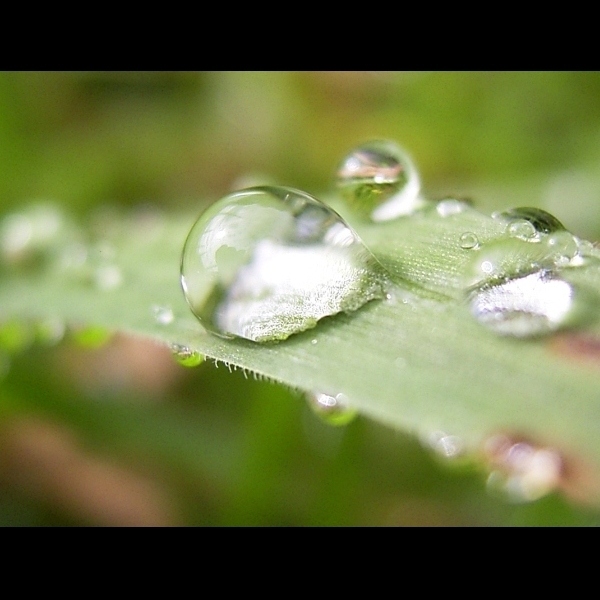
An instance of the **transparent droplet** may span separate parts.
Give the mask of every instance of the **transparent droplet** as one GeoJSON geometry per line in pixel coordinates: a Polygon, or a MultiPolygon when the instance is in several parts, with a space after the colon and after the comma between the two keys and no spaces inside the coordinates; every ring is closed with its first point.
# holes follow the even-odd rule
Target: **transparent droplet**
{"type": "Polygon", "coordinates": [[[538,234],[534,226],[531,222],[524,219],[517,219],[508,225],[507,231],[510,236],[526,241],[539,241],[538,234]]]}
{"type": "Polygon", "coordinates": [[[16,264],[28,263],[37,259],[54,244],[59,241],[64,228],[64,219],[58,207],[48,202],[39,202],[32,204],[20,212],[7,215],[0,223],[0,253],[6,262],[16,264]]]}
{"type": "Polygon", "coordinates": [[[420,195],[420,178],[416,168],[407,153],[393,141],[378,140],[361,145],[349,153],[342,161],[337,172],[337,184],[343,196],[356,211],[376,222],[386,221],[411,214],[425,205],[426,201],[420,195]]]}
{"type": "Polygon", "coordinates": [[[436,204],[436,212],[442,217],[449,217],[463,212],[471,207],[471,203],[467,200],[451,198],[447,198],[440,201],[436,204]]]}
{"type": "Polygon", "coordinates": [[[187,367],[194,367],[200,365],[204,359],[203,355],[187,346],[179,344],[171,344],[171,350],[176,361],[180,364],[187,367]]]}
{"type": "Polygon", "coordinates": [[[459,244],[461,248],[466,250],[475,249],[479,248],[479,241],[477,237],[474,233],[470,232],[466,232],[460,235],[459,244]]]}
{"type": "Polygon", "coordinates": [[[464,453],[464,444],[461,438],[457,436],[448,434],[442,431],[435,431],[425,438],[426,445],[432,448],[438,454],[446,458],[456,458],[460,456],[464,453]]]}
{"type": "Polygon", "coordinates": [[[563,461],[559,452],[551,448],[537,446],[528,441],[521,439],[514,439],[502,434],[493,436],[486,441],[484,449],[491,471],[487,481],[488,489],[492,491],[498,491],[508,496],[511,500],[519,502],[534,501],[557,489],[561,481],[563,469],[563,461]]]}
{"type": "Polygon", "coordinates": [[[301,191],[285,187],[255,187],[229,194],[205,211],[192,227],[184,246],[181,264],[181,283],[187,301],[193,312],[207,330],[224,337],[240,337],[259,342],[281,340],[312,327],[323,317],[356,310],[371,300],[384,297],[385,271],[355,233],[336,212],[315,198],[301,191]]]}
{"type": "Polygon", "coordinates": [[[496,213],[492,215],[496,220],[506,221],[509,235],[528,241],[539,241],[541,236],[560,231],[565,229],[561,222],[551,214],[541,209],[532,207],[519,207],[496,213]]]}
{"type": "Polygon", "coordinates": [[[357,410],[349,405],[348,399],[342,392],[335,395],[317,392],[312,392],[307,394],[307,401],[313,412],[323,420],[329,424],[337,426],[345,425],[352,421],[357,415],[357,410]]]}
{"type": "Polygon", "coordinates": [[[557,266],[558,255],[555,248],[548,245],[547,240],[538,244],[531,244],[516,238],[506,237],[482,245],[471,261],[466,265],[465,278],[465,287],[479,286],[485,283],[498,283],[514,277],[520,277],[543,269],[552,270],[557,266]]]}
{"type": "Polygon", "coordinates": [[[156,322],[161,325],[166,325],[171,324],[174,320],[174,315],[172,310],[170,307],[166,306],[153,305],[151,308],[152,313],[156,322]]]}
{"type": "Polygon", "coordinates": [[[471,312],[478,322],[498,334],[519,337],[539,336],[550,333],[570,323],[574,317],[576,290],[573,285],[546,271],[538,271],[528,275],[511,279],[495,284],[488,284],[472,291],[469,299],[471,312]]]}

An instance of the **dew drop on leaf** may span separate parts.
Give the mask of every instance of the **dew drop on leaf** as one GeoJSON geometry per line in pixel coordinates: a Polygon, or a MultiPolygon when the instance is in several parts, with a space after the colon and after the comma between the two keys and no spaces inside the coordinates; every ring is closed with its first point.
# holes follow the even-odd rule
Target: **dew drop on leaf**
{"type": "Polygon", "coordinates": [[[519,337],[531,337],[551,333],[573,322],[579,305],[576,301],[577,291],[572,284],[547,271],[540,270],[522,277],[517,277],[494,284],[486,284],[471,291],[469,299],[471,312],[477,321],[497,334],[519,337]]]}
{"type": "Polygon", "coordinates": [[[173,312],[171,308],[167,306],[158,305],[154,305],[150,308],[156,322],[161,325],[167,325],[171,324],[174,320],[174,316],[173,312]]]}
{"type": "Polygon", "coordinates": [[[460,235],[459,244],[461,248],[466,250],[475,249],[479,247],[479,241],[476,235],[472,232],[466,232],[460,235]]]}
{"type": "Polygon", "coordinates": [[[190,367],[194,367],[200,365],[204,359],[203,355],[187,346],[180,344],[171,344],[171,351],[176,361],[183,366],[190,367]]]}
{"type": "Polygon", "coordinates": [[[357,235],[334,210],[307,193],[288,187],[265,186],[245,189],[228,195],[207,209],[194,224],[184,245],[181,263],[181,282],[185,297],[192,311],[207,330],[222,337],[239,337],[258,342],[280,340],[313,327],[323,317],[356,310],[368,302],[385,296],[385,271],[357,235]]]}
{"type": "Polygon", "coordinates": [[[471,207],[471,202],[467,200],[451,198],[446,198],[439,201],[436,205],[436,211],[438,215],[445,218],[462,213],[471,207]]]}
{"type": "Polygon", "coordinates": [[[337,171],[337,185],[343,197],[355,211],[375,222],[386,221],[411,214],[426,205],[426,201],[420,196],[420,177],[416,168],[407,153],[394,142],[385,140],[376,140],[364,144],[351,151],[342,161],[337,171]]]}
{"type": "Polygon", "coordinates": [[[349,405],[347,397],[342,392],[334,395],[318,392],[311,392],[306,395],[308,404],[315,414],[325,422],[331,425],[340,426],[345,425],[352,421],[357,415],[357,410],[349,405]]]}
{"type": "Polygon", "coordinates": [[[532,207],[517,207],[491,215],[496,219],[506,221],[509,229],[512,224],[519,224],[515,229],[523,232],[525,238],[532,238],[536,235],[553,233],[565,229],[564,225],[553,215],[541,209],[532,207]],[[523,222],[528,223],[530,227],[523,226],[523,222]],[[529,235],[532,230],[533,234],[529,235]]]}

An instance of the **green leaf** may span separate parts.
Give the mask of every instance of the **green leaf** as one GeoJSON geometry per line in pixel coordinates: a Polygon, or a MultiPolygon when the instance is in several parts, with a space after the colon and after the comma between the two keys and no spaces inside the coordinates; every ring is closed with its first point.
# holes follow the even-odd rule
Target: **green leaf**
{"type": "MultiPolygon", "coordinates": [[[[600,324],[591,318],[585,322],[585,338],[557,334],[530,340],[498,336],[480,325],[470,314],[463,283],[471,252],[460,247],[459,238],[465,232],[474,232],[483,245],[501,235],[501,223],[473,209],[443,218],[434,210],[376,225],[355,220],[332,198],[329,202],[345,216],[391,276],[390,299],[370,301],[352,314],[343,313],[320,320],[316,327],[280,342],[260,344],[244,340],[226,340],[206,333],[187,307],[179,283],[180,254],[187,234],[197,215],[112,215],[91,226],[88,240],[74,226],[63,226],[62,234],[42,247],[28,248],[14,255],[7,252],[0,291],[0,322],[36,323],[52,317],[74,327],[99,327],[150,338],[159,343],[189,347],[208,357],[301,390],[344,394],[362,414],[394,427],[425,437],[438,430],[460,438],[466,448],[479,453],[488,437],[501,431],[558,449],[567,457],[582,461],[598,474],[600,465],[600,403],[598,399],[598,344],[600,324]],[[69,253],[87,249],[86,262],[68,261],[69,253]],[[595,353],[593,361],[586,361],[590,352],[595,353]]],[[[593,306],[600,287],[600,261],[591,260],[588,265],[564,270],[564,277],[587,290],[593,306]]],[[[598,488],[592,486],[591,499],[600,499],[598,488]]]]}

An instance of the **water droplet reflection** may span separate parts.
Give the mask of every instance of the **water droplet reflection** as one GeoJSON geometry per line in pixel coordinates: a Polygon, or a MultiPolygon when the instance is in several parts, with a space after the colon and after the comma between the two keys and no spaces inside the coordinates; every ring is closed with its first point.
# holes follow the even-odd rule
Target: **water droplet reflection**
{"type": "Polygon", "coordinates": [[[342,393],[332,395],[320,392],[312,392],[307,394],[307,400],[309,405],[315,414],[328,424],[338,426],[345,425],[352,421],[357,415],[357,411],[349,405],[348,398],[342,393]]]}
{"type": "Polygon", "coordinates": [[[381,222],[412,214],[427,204],[420,194],[420,178],[416,168],[407,153],[394,142],[385,140],[376,140],[357,147],[344,158],[337,171],[337,185],[346,201],[358,212],[376,222],[381,222]]]}
{"type": "Polygon", "coordinates": [[[240,337],[259,342],[280,340],[315,326],[321,318],[343,312],[352,312],[371,300],[384,297],[385,272],[356,234],[337,213],[315,198],[301,191],[284,187],[256,187],[229,194],[204,212],[191,229],[184,247],[181,266],[181,284],[191,310],[208,330],[223,337],[240,337]]]}
{"type": "Polygon", "coordinates": [[[575,289],[571,284],[545,271],[538,271],[523,277],[515,278],[493,285],[485,285],[472,291],[470,297],[471,312],[478,322],[498,334],[525,337],[547,334],[556,330],[568,322],[572,312],[575,295],[575,289]]]}
{"type": "Polygon", "coordinates": [[[171,350],[176,361],[183,366],[190,367],[194,367],[200,365],[204,359],[203,355],[187,346],[180,344],[171,344],[171,350]]]}

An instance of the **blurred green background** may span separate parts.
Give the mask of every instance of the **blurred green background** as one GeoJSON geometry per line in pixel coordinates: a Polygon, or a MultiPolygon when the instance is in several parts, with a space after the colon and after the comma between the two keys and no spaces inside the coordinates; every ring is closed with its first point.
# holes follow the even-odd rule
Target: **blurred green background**
{"type": "MultiPolygon", "coordinates": [[[[319,197],[332,191],[336,164],[357,144],[375,138],[395,139],[409,151],[420,170],[425,194],[434,199],[450,196],[471,198],[483,212],[520,205],[539,206],[555,214],[575,234],[596,241],[600,236],[600,73],[587,72],[0,72],[0,218],[38,200],[52,201],[83,223],[104,207],[154,207],[166,212],[193,213],[233,189],[260,180],[299,188],[319,197]]],[[[100,347],[83,346],[71,334],[50,348],[32,342],[0,355],[0,525],[597,525],[600,511],[553,494],[532,503],[518,503],[486,490],[486,468],[476,461],[442,459],[415,438],[359,417],[345,427],[329,427],[313,414],[300,394],[205,363],[191,370],[174,363],[169,351],[146,341],[117,336],[100,347]]]]}

